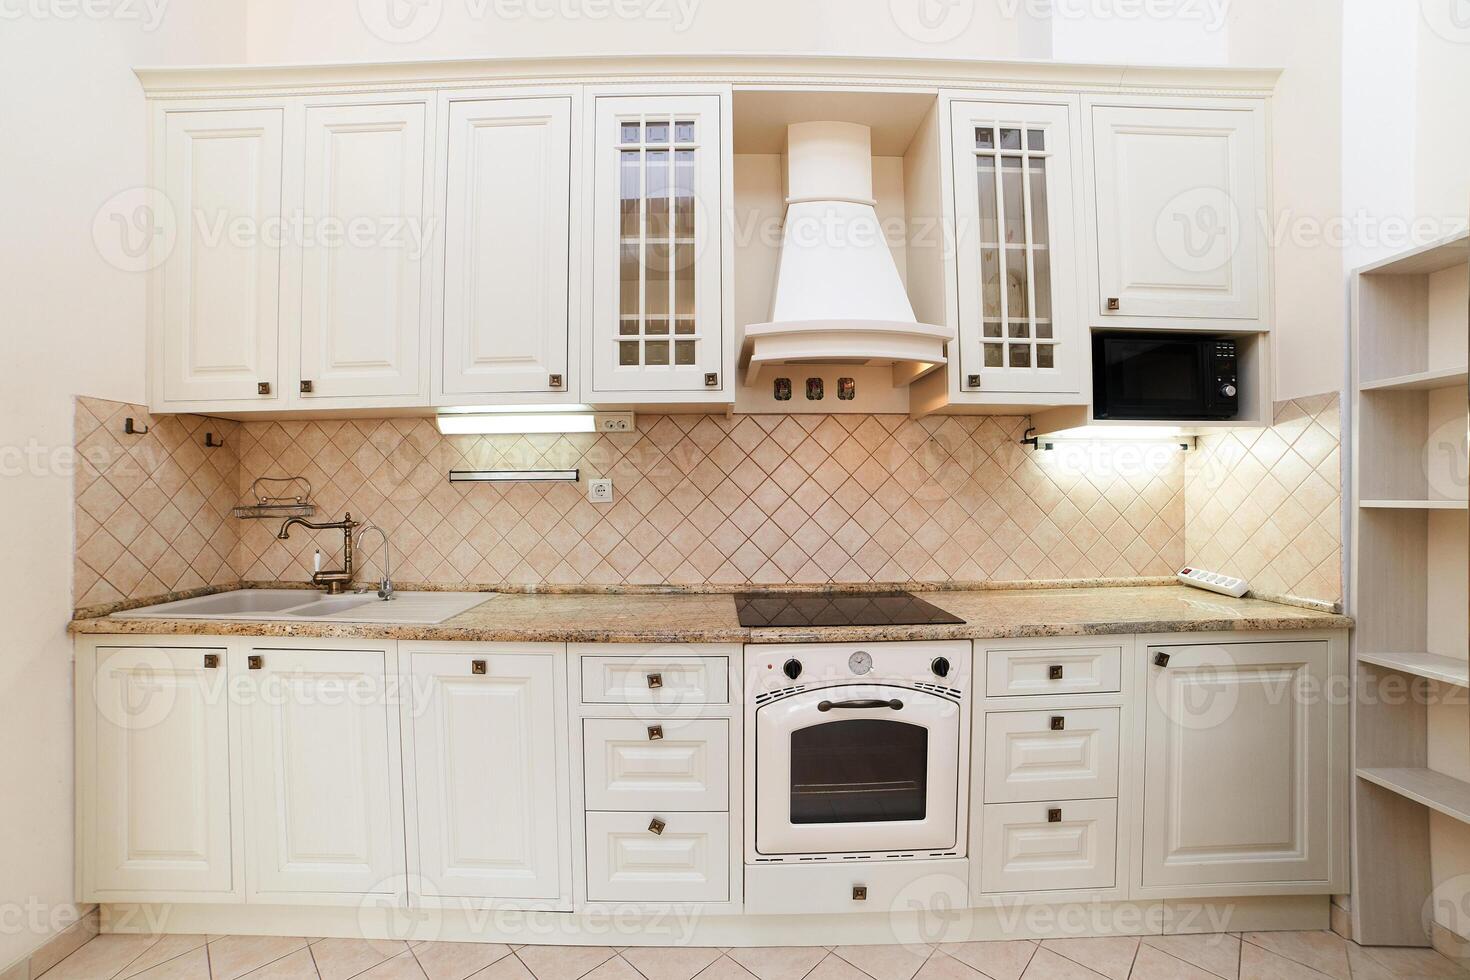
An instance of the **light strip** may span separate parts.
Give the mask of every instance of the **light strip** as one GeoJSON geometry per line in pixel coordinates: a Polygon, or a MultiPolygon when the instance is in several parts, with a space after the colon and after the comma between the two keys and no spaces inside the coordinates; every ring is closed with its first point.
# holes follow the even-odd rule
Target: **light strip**
{"type": "Polygon", "coordinates": [[[538,414],[441,414],[435,417],[440,433],[446,435],[581,433],[596,432],[596,419],[593,413],[538,414]]]}
{"type": "Polygon", "coordinates": [[[568,470],[450,470],[449,475],[450,482],[486,482],[493,483],[516,482],[577,482],[579,478],[579,469],[568,470]]]}

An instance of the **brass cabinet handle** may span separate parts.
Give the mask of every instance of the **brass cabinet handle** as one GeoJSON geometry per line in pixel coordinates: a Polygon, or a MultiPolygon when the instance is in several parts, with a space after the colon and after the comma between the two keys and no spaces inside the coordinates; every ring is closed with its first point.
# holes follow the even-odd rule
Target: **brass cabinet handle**
{"type": "Polygon", "coordinates": [[[263,668],[263,657],[259,655],[250,655],[247,659],[247,665],[249,670],[258,670],[263,668]]]}
{"type": "Polygon", "coordinates": [[[649,822],[648,831],[655,835],[661,835],[666,827],[666,823],[662,819],[655,817],[649,822]]]}
{"type": "Polygon", "coordinates": [[[1107,300],[1107,309],[1110,311],[1120,311],[1120,300],[1116,297],[1109,297],[1107,300]]]}
{"type": "Polygon", "coordinates": [[[1064,716],[1051,716],[1050,721],[1050,729],[1053,731],[1061,731],[1065,730],[1065,720],[1064,716]]]}
{"type": "Polygon", "coordinates": [[[852,901],[867,901],[867,890],[866,886],[858,885],[852,886],[852,901]]]}
{"type": "Polygon", "coordinates": [[[719,387],[719,377],[718,373],[711,372],[704,375],[704,385],[710,388],[719,387]]]}
{"type": "Polygon", "coordinates": [[[661,689],[663,685],[663,681],[661,673],[656,672],[647,674],[647,685],[649,689],[661,689]]]}
{"type": "Polygon", "coordinates": [[[486,674],[487,666],[487,662],[484,660],[473,660],[471,665],[472,669],[472,674],[477,675],[482,675],[486,674]]]}
{"type": "Polygon", "coordinates": [[[564,379],[562,374],[551,374],[549,377],[549,387],[555,388],[559,388],[563,387],[564,379]]]}
{"type": "Polygon", "coordinates": [[[650,741],[662,740],[664,736],[662,725],[652,725],[647,727],[647,736],[650,741]]]}
{"type": "Polygon", "coordinates": [[[258,395],[271,395],[271,383],[267,382],[257,382],[257,391],[258,395]]]}
{"type": "Polygon", "coordinates": [[[1062,812],[1061,808],[1049,808],[1047,812],[1047,821],[1050,823],[1057,823],[1062,821],[1062,812]]]}
{"type": "Polygon", "coordinates": [[[966,386],[970,388],[981,388],[981,376],[978,374],[968,374],[966,382],[966,386]]]}
{"type": "Polygon", "coordinates": [[[1153,659],[1154,666],[1165,667],[1169,664],[1170,658],[1169,654],[1162,652],[1156,652],[1153,659]]]}
{"type": "Polygon", "coordinates": [[[314,387],[313,381],[309,380],[301,380],[299,386],[300,393],[305,394],[313,393],[314,387]]]}
{"type": "Polygon", "coordinates": [[[1052,665],[1048,667],[1048,678],[1051,680],[1058,680],[1063,679],[1064,669],[1062,665],[1052,665]]]}
{"type": "Polygon", "coordinates": [[[206,669],[214,669],[218,667],[219,662],[219,658],[217,654],[205,654],[203,660],[203,664],[206,669]]]}

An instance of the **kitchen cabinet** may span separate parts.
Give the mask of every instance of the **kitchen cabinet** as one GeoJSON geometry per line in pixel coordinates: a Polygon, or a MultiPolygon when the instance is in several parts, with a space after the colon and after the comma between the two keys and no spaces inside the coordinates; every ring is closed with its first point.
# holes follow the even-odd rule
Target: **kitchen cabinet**
{"type": "Polygon", "coordinates": [[[1180,328],[1269,329],[1269,294],[1265,109],[1263,105],[1147,104],[1124,105],[1089,102],[1091,133],[1091,211],[1095,233],[1097,294],[1092,325],[1180,328]]]}
{"type": "Polygon", "coordinates": [[[258,647],[232,650],[231,670],[240,698],[248,900],[271,904],[359,904],[365,896],[398,896],[405,876],[397,708],[388,695],[389,655],[385,649],[281,649],[258,647]]]}
{"type": "Polygon", "coordinates": [[[565,97],[454,100],[448,103],[448,144],[442,338],[442,398],[449,402],[466,400],[466,396],[520,394],[539,396],[537,400],[575,400],[573,380],[569,370],[572,98],[565,97]]]}
{"type": "Polygon", "coordinates": [[[155,151],[167,213],[138,215],[152,225],[153,248],[164,250],[155,285],[152,321],[157,408],[168,412],[172,403],[199,402],[222,406],[262,403],[263,407],[278,407],[283,397],[278,381],[281,310],[281,252],[279,235],[282,216],[283,108],[168,111],[161,114],[162,147],[155,151]]]}
{"type": "Polygon", "coordinates": [[[564,714],[564,670],[559,647],[512,648],[438,645],[404,647],[409,659],[409,706],[404,728],[411,731],[414,765],[409,795],[417,815],[417,877],[432,885],[433,899],[463,901],[556,900],[564,898],[563,875],[568,877],[570,816],[565,795],[567,769],[564,714]]]}
{"type": "Polygon", "coordinates": [[[168,900],[181,892],[200,902],[230,895],[237,885],[232,858],[229,714],[223,648],[102,647],[79,665],[79,675],[91,674],[91,700],[79,701],[79,708],[91,708],[79,728],[79,842],[82,900],[168,900]]]}
{"type": "Polygon", "coordinates": [[[601,95],[593,98],[592,297],[590,344],[591,392],[597,400],[676,397],[688,401],[719,393],[729,385],[722,290],[722,261],[725,211],[722,195],[728,164],[720,95],[601,95]]]}
{"type": "Polygon", "coordinates": [[[1073,148],[1080,145],[1077,129],[1078,105],[1075,99],[1058,103],[955,101],[950,106],[953,162],[959,327],[960,388],[964,391],[1011,393],[1079,393],[1087,347],[1079,262],[1081,185],[1073,148]]]}
{"type": "Polygon", "coordinates": [[[1177,886],[1190,895],[1219,884],[1249,886],[1239,894],[1269,894],[1273,883],[1316,883],[1320,892],[1340,869],[1342,785],[1346,758],[1344,706],[1331,704],[1328,681],[1335,669],[1329,640],[1312,640],[1233,643],[1147,644],[1143,698],[1144,749],[1141,843],[1143,889],[1177,886]]]}
{"type": "Polygon", "coordinates": [[[426,394],[425,352],[427,344],[428,295],[425,289],[426,249],[430,229],[427,173],[429,106],[422,102],[310,106],[304,112],[305,137],[301,257],[298,394],[302,403],[426,394]]]}
{"type": "Polygon", "coordinates": [[[667,903],[718,903],[730,899],[730,846],[728,813],[588,812],[587,817],[587,896],[593,902],[667,903]]]}

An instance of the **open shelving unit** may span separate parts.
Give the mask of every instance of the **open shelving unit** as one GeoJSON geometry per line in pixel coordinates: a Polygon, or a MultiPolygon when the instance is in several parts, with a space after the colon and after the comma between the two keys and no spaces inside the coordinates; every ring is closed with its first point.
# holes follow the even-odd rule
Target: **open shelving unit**
{"type": "Polygon", "coordinates": [[[1467,386],[1467,339],[1470,335],[1470,237],[1460,235],[1357,270],[1353,278],[1353,418],[1350,609],[1357,622],[1353,640],[1353,935],[1364,945],[1429,946],[1435,816],[1470,825],[1470,726],[1465,697],[1470,684],[1470,577],[1470,506],[1467,502],[1467,434],[1470,430],[1470,390],[1467,386]]]}

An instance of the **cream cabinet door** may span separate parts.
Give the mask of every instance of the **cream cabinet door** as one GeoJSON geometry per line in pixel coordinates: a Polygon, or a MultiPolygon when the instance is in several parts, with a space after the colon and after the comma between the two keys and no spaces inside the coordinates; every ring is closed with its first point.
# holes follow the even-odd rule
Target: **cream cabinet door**
{"type": "Polygon", "coordinates": [[[294,899],[355,905],[365,895],[396,895],[402,891],[405,872],[399,778],[396,712],[386,687],[386,654],[382,651],[255,649],[242,654],[230,665],[240,692],[243,748],[248,900],[288,905],[294,899]]]}
{"type": "Polygon", "coordinates": [[[165,113],[162,179],[171,213],[173,245],[162,265],[154,313],[163,401],[266,402],[279,398],[278,351],[280,312],[280,223],[282,216],[282,108],[172,112],[165,113]]]}
{"type": "Polygon", "coordinates": [[[561,895],[561,871],[567,856],[570,818],[559,801],[558,786],[567,777],[556,748],[567,736],[558,721],[562,695],[558,658],[551,653],[411,653],[412,717],[418,826],[417,856],[426,894],[444,898],[491,899],[558,899],[561,895]]]}
{"type": "Polygon", "coordinates": [[[593,388],[597,393],[719,391],[727,381],[721,375],[722,348],[721,252],[722,242],[720,97],[712,96],[670,96],[596,97],[594,140],[594,278],[592,352],[593,388]]]}
{"type": "Polygon", "coordinates": [[[1098,322],[1136,317],[1251,321],[1263,317],[1267,291],[1267,251],[1262,216],[1266,204],[1264,110],[1216,108],[1092,106],[1093,162],[1098,276],[1098,322]]]}
{"type": "Polygon", "coordinates": [[[301,295],[299,396],[305,401],[352,397],[411,396],[425,391],[422,353],[428,324],[422,278],[429,231],[426,221],[426,103],[420,102],[382,105],[311,106],[305,109],[305,156],[301,295]]]}
{"type": "Polygon", "coordinates": [[[1333,797],[1329,740],[1331,707],[1325,695],[1330,656],[1326,640],[1149,647],[1146,692],[1142,885],[1147,886],[1327,881],[1331,870],[1333,797]]]}
{"type": "Polygon", "coordinates": [[[450,101],[448,115],[448,159],[442,372],[444,394],[451,396],[481,393],[558,393],[568,391],[570,163],[570,99],[562,97],[450,101]]]}
{"type": "Polygon", "coordinates": [[[95,745],[83,747],[92,757],[93,786],[81,789],[81,806],[92,805],[89,879],[95,892],[83,898],[108,901],[121,891],[140,901],[150,893],[228,893],[233,890],[229,735],[224,650],[205,648],[101,648],[97,652],[92,705],[79,698],[79,710],[95,710],[95,745]]]}
{"type": "Polygon", "coordinates": [[[951,105],[960,326],[960,372],[962,389],[984,392],[1080,393],[1086,333],[1079,283],[1081,267],[1078,257],[1080,195],[1073,151],[1077,105],[964,101],[951,105]]]}

